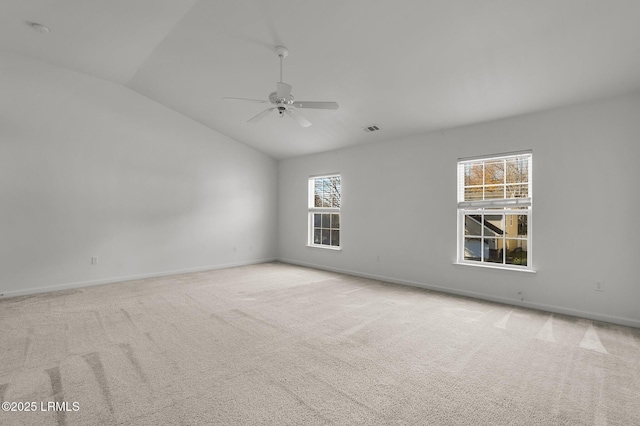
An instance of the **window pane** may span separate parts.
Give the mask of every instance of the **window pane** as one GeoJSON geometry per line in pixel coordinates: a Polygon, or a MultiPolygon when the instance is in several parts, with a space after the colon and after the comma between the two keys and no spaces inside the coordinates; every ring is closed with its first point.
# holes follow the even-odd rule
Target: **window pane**
{"type": "Polygon", "coordinates": [[[339,229],[340,227],[340,215],[338,214],[332,214],[331,217],[331,227],[334,229],[339,229]]]}
{"type": "Polygon", "coordinates": [[[331,233],[331,245],[334,246],[339,246],[340,244],[340,231],[338,230],[332,230],[331,233]]]}
{"type": "Polygon", "coordinates": [[[485,192],[484,199],[501,199],[505,198],[505,194],[504,192],[505,186],[503,185],[491,185],[493,186],[489,186],[485,187],[485,192]]]}
{"type": "Polygon", "coordinates": [[[498,215],[494,214],[485,214],[483,217],[484,235],[491,237],[502,237],[504,234],[504,217],[502,214],[498,215]]]}
{"type": "Polygon", "coordinates": [[[340,200],[339,193],[338,195],[335,191],[331,193],[331,194],[329,202],[331,207],[340,207],[340,200]]]}
{"type": "Polygon", "coordinates": [[[485,214],[484,217],[485,235],[489,234],[493,236],[500,236],[504,235],[504,215],[498,214],[485,214]]]}
{"type": "Polygon", "coordinates": [[[528,182],[528,158],[515,158],[513,159],[506,160],[506,183],[517,183],[528,182]]]}
{"type": "Polygon", "coordinates": [[[321,214],[314,214],[314,228],[320,228],[321,226],[321,214]]]}
{"type": "Polygon", "coordinates": [[[483,185],[483,166],[481,162],[477,163],[465,164],[464,169],[464,174],[465,178],[464,185],[466,186],[479,185],[483,185]]]}
{"type": "Polygon", "coordinates": [[[314,191],[314,207],[322,207],[322,182],[319,178],[315,180],[314,191]]]}
{"type": "Polygon", "coordinates": [[[471,260],[480,261],[483,254],[483,249],[485,257],[489,255],[489,249],[487,244],[483,244],[481,238],[471,238],[465,237],[464,256],[464,260],[471,260]]]}
{"type": "Polygon", "coordinates": [[[470,235],[481,236],[481,215],[465,215],[465,235],[470,235]]]}
{"type": "Polygon", "coordinates": [[[483,188],[481,187],[469,187],[471,188],[466,187],[465,192],[464,201],[470,201],[483,200],[483,188]]]}
{"type": "Polygon", "coordinates": [[[505,179],[504,170],[504,160],[499,160],[497,161],[491,161],[485,162],[484,185],[495,184],[500,184],[504,183],[504,177],[505,179]]]}
{"type": "Polygon", "coordinates": [[[503,249],[502,244],[503,240],[495,238],[488,238],[484,240],[486,245],[488,248],[488,256],[485,256],[484,261],[492,263],[503,263],[503,249]]]}
{"type": "Polygon", "coordinates": [[[330,245],[331,231],[327,229],[322,229],[322,240],[321,244],[326,245],[330,245]]]}
{"type": "Polygon", "coordinates": [[[506,198],[525,198],[529,196],[528,191],[528,184],[516,184],[514,185],[506,185],[506,198]]]}
{"type": "Polygon", "coordinates": [[[518,228],[517,233],[519,237],[524,237],[528,236],[528,215],[522,215],[518,216],[518,228]]]}
{"type": "Polygon", "coordinates": [[[314,232],[314,244],[321,244],[322,241],[321,236],[321,230],[319,229],[315,229],[314,232]]]}
{"type": "Polygon", "coordinates": [[[340,207],[340,200],[341,186],[340,177],[335,177],[330,179],[330,185],[331,203],[331,207],[340,207]]]}
{"type": "Polygon", "coordinates": [[[507,237],[527,237],[527,227],[528,215],[507,215],[505,229],[507,237]]]}
{"type": "Polygon", "coordinates": [[[527,247],[526,240],[521,240],[507,239],[506,242],[507,246],[506,257],[505,263],[510,264],[516,265],[527,266],[527,247]]]}
{"type": "Polygon", "coordinates": [[[324,228],[330,228],[330,219],[331,215],[329,214],[322,214],[321,227],[324,228]]]}
{"type": "Polygon", "coordinates": [[[326,207],[326,197],[327,197],[326,193],[325,184],[324,183],[325,179],[321,178],[317,179],[316,180],[315,189],[318,200],[316,207],[326,207]]]}

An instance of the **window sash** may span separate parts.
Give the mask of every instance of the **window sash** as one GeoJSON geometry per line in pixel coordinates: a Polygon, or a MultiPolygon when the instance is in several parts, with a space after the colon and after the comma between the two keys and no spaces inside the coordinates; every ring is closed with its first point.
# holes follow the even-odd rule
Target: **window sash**
{"type": "Polygon", "coordinates": [[[511,268],[516,269],[531,270],[531,209],[525,209],[514,210],[508,209],[497,210],[480,208],[478,209],[459,209],[459,247],[458,262],[467,264],[511,268]],[[487,227],[484,223],[484,216],[502,216],[505,228],[507,216],[527,216],[527,230],[526,235],[510,235],[503,231],[503,235],[498,235],[494,232],[487,232],[487,227]],[[482,217],[479,228],[481,233],[465,233],[465,218],[472,215],[482,217]],[[500,259],[496,258],[496,254],[500,255],[500,259]],[[515,244],[514,249],[508,249],[515,244]],[[515,250],[520,247],[520,251],[515,250]],[[522,248],[524,248],[524,258],[522,248]]]}
{"type": "MultiPolygon", "coordinates": [[[[458,160],[458,203],[465,203],[460,207],[467,207],[474,203],[486,202],[491,203],[485,205],[493,205],[500,202],[506,203],[513,200],[527,199],[530,206],[532,195],[532,156],[531,152],[522,153],[506,154],[502,156],[492,156],[483,158],[458,160]],[[501,188],[506,193],[507,189],[519,186],[526,186],[527,190],[526,197],[494,198],[487,198],[487,189],[499,190],[501,188]],[[502,164],[502,177],[500,181],[494,180],[487,182],[487,165],[495,165],[502,164]],[[477,181],[472,184],[466,184],[467,167],[481,167],[481,182],[477,181]],[[522,170],[526,169],[526,174],[517,175],[522,179],[515,179],[510,175],[508,165],[514,162],[521,163],[522,170]],[[466,189],[470,189],[481,190],[482,199],[476,200],[467,200],[465,197],[466,189]]],[[[480,206],[483,204],[475,204],[480,206]]]]}
{"type": "Polygon", "coordinates": [[[309,212],[309,245],[327,248],[340,248],[341,218],[339,212],[327,213],[309,212]],[[323,216],[316,225],[316,216],[323,216]],[[316,242],[316,237],[320,238],[321,242],[316,242]],[[324,242],[326,237],[327,243],[324,242]]]}
{"type": "Polygon", "coordinates": [[[339,209],[341,204],[341,194],[342,190],[341,177],[338,173],[329,175],[313,176],[309,178],[308,209],[339,209]],[[331,186],[327,187],[325,181],[330,180],[338,179],[337,189],[331,186]],[[316,206],[316,196],[318,195],[317,188],[321,189],[320,194],[320,200],[322,200],[322,204],[328,204],[330,205],[316,206]]]}

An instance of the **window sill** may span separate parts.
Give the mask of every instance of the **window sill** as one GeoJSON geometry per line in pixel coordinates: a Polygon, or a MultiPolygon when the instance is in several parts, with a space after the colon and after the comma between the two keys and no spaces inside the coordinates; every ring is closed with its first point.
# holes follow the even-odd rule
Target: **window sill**
{"type": "Polygon", "coordinates": [[[316,245],[308,244],[307,247],[321,249],[336,251],[341,251],[341,247],[337,246],[318,245],[316,245]]]}
{"type": "Polygon", "coordinates": [[[494,265],[480,264],[461,262],[454,262],[453,264],[456,266],[470,267],[475,268],[479,268],[495,270],[500,270],[513,271],[518,272],[531,273],[535,274],[537,272],[532,269],[526,269],[522,268],[512,267],[501,265],[500,266],[494,265]]]}

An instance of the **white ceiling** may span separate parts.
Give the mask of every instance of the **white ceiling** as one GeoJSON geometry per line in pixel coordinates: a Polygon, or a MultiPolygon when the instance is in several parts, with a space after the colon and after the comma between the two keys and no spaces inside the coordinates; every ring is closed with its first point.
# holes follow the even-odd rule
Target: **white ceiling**
{"type": "Polygon", "coordinates": [[[0,49],[121,84],[275,158],[285,158],[501,118],[640,90],[640,0],[320,0],[55,0],[0,0],[0,49]],[[276,45],[285,45],[291,53],[284,61],[284,81],[292,85],[296,100],[338,101],[339,110],[300,110],[314,125],[302,129],[288,117],[271,116],[251,125],[245,121],[265,108],[259,104],[225,101],[222,97],[267,98],[279,79],[279,60],[274,51],[276,45]],[[50,34],[39,34],[27,23],[36,21],[50,28],[50,34]],[[382,130],[366,134],[362,128],[376,123],[382,130]]]}

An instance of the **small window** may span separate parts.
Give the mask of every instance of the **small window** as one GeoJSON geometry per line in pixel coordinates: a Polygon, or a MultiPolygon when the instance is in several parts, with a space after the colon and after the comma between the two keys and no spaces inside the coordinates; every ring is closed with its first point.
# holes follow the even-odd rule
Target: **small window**
{"type": "Polygon", "coordinates": [[[329,175],[325,176],[313,177],[309,179],[309,232],[308,245],[313,246],[338,249],[340,248],[340,238],[341,222],[340,218],[341,196],[341,179],[340,175],[329,175]]]}
{"type": "Polygon", "coordinates": [[[532,199],[532,153],[524,153],[485,158],[458,160],[458,262],[463,263],[531,270],[531,221],[532,199]]]}

